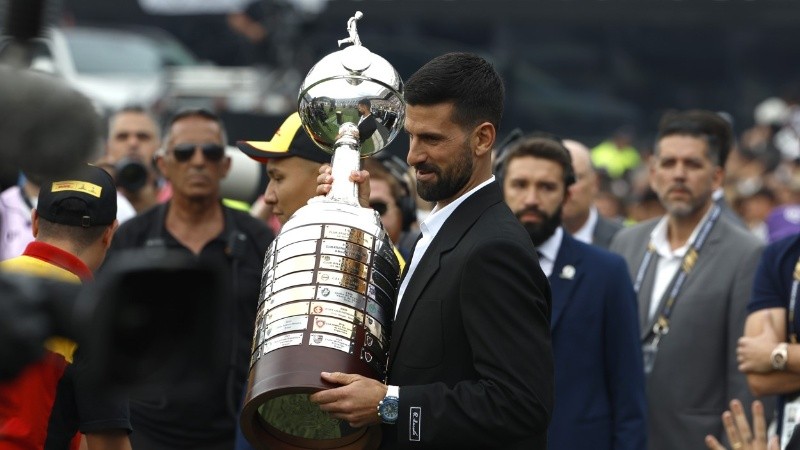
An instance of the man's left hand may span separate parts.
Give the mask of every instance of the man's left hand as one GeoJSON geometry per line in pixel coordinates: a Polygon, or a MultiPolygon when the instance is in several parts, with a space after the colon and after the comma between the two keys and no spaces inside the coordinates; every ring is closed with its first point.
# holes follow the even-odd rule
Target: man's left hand
{"type": "Polygon", "coordinates": [[[359,375],[336,372],[331,373],[321,372],[321,378],[325,381],[342,386],[333,388],[315,393],[309,396],[310,401],[319,405],[322,410],[328,412],[335,418],[346,421],[353,427],[363,427],[379,423],[379,418],[377,412],[377,405],[385,397],[388,387],[382,383],[376,380],[359,375]]]}

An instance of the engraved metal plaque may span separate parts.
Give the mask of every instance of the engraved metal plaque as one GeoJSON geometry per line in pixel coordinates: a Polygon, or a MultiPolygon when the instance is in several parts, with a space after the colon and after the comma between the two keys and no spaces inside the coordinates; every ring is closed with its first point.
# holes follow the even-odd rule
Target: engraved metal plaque
{"type": "Polygon", "coordinates": [[[320,286],[317,292],[316,299],[340,303],[351,307],[357,310],[364,310],[366,305],[366,300],[365,296],[354,291],[343,288],[328,286],[320,286]]]}
{"type": "Polygon", "coordinates": [[[360,168],[360,158],[377,152],[394,139],[402,128],[405,114],[401,78],[390,64],[361,45],[354,24],[362,16],[358,12],[348,23],[350,38],[343,41],[353,44],[322,59],[309,71],[298,96],[298,111],[305,131],[317,145],[332,154],[333,183],[328,195],[311,199],[286,222],[265,255],[252,350],[251,364],[241,423],[246,438],[257,448],[282,449],[375,449],[380,441],[380,426],[353,429],[344,421],[336,420],[308,401],[308,394],[334,387],[321,381],[320,372],[344,372],[385,380],[387,353],[400,271],[396,254],[376,211],[359,206],[357,185],[348,181],[349,172],[360,168]],[[371,137],[361,137],[356,126],[360,116],[357,105],[360,99],[369,99],[374,111],[381,111],[376,130],[371,137]]]}
{"type": "Polygon", "coordinates": [[[333,317],[353,323],[358,324],[364,324],[364,314],[363,312],[350,307],[334,303],[326,302],[311,302],[310,309],[310,313],[319,316],[328,316],[333,317]]]}

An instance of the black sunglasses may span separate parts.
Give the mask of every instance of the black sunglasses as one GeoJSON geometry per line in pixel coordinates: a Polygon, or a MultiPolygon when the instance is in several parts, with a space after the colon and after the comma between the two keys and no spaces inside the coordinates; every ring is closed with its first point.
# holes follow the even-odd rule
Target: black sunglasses
{"type": "Polygon", "coordinates": [[[175,146],[172,151],[176,161],[185,162],[192,158],[197,148],[200,148],[206,160],[214,162],[220,161],[223,157],[225,153],[224,147],[218,144],[213,143],[201,144],[183,143],[175,146]]]}
{"type": "Polygon", "coordinates": [[[373,201],[369,203],[370,207],[379,213],[379,215],[383,216],[387,211],[388,207],[387,203],[380,201],[373,201]]]}

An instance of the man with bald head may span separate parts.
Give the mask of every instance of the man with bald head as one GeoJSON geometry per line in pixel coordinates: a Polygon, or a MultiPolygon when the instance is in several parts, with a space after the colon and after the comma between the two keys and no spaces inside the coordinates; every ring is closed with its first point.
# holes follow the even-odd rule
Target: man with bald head
{"type": "Polygon", "coordinates": [[[577,240],[604,248],[608,248],[612,238],[624,226],[620,223],[607,219],[601,216],[594,205],[594,200],[598,190],[598,181],[596,171],[592,165],[589,150],[585,145],[577,141],[567,139],[562,142],[570,152],[576,180],[569,188],[569,195],[563,206],[562,218],[564,228],[577,240]]]}

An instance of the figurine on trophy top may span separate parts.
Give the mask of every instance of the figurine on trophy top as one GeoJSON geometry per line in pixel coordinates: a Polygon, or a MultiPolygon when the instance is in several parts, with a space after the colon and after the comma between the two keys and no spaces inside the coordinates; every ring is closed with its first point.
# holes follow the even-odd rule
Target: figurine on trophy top
{"type": "Polygon", "coordinates": [[[352,186],[342,186],[347,180],[350,171],[359,169],[359,158],[372,155],[380,151],[398,135],[404,121],[405,105],[403,98],[403,82],[394,67],[383,58],[371,52],[362,45],[355,24],[363,15],[358,11],[348,22],[349,37],[338,41],[339,45],[353,44],[339,51],[329,54],[311,68],[300,89],[298,108],[305,130],[316,144],[333,155],[332,170],[335,179],[343,180],[339,188],[335,181],[328,199],[357,204],[357,200],[351,196],[353,192],[352,186]]]}

